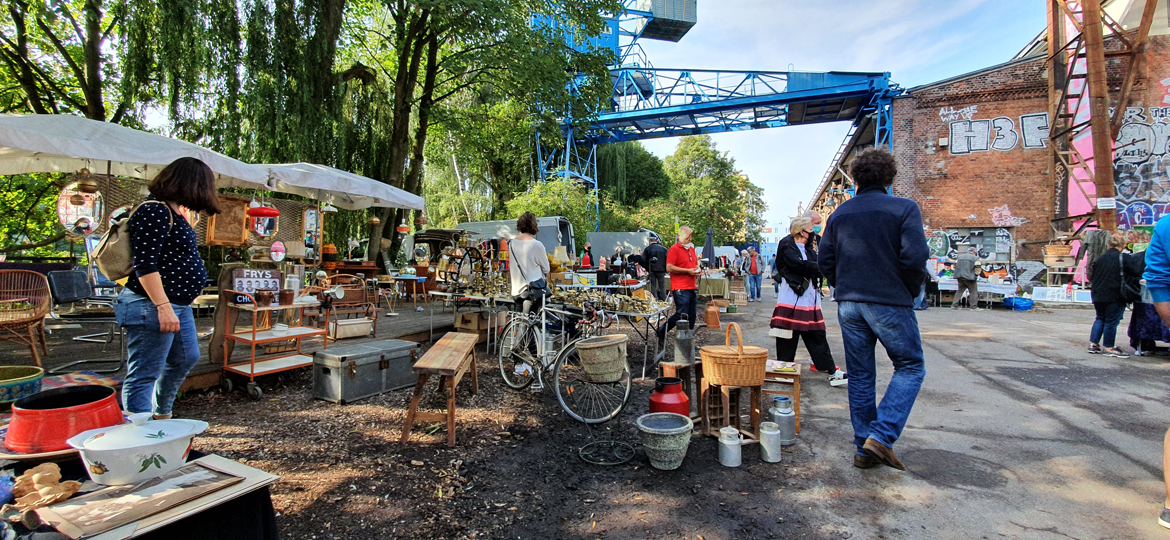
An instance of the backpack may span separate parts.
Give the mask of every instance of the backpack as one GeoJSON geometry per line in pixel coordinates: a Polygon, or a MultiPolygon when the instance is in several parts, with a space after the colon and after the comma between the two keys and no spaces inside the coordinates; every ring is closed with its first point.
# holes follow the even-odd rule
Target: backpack
{"type": "MultiPolygon", "coordinates": [[[[129,222],[133,215],[143,204],[152,203],[166,204],[161,201],[145,201],[138,205],[125,217],[114,221],[95,247],[91,255],[102,274],[112,281],[117,281],[127,277],[133,272],[133,263],[130,237],[129,222]]],[[[170,220],[168,232],[173,224],[173,215],[168,209],[168,216],[170,220]]]]}

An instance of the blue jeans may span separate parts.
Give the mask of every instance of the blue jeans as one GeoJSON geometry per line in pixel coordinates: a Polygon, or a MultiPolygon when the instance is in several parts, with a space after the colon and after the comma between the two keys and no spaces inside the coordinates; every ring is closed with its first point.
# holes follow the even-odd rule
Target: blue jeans
{"type": "Polygon", "coordinates": [[[666,324],[659,327],[657,333],[661,338],[667,332],[674,328],[678,321],[685,318],[693,329],[697,323],[696,317],[697,305],[697,290],[690,289],[688,290],[674,290],[675,313],[667,320],[666,324]]]}
{"type": "Polygon", "coordinates": [[[856,302],[838,302],[838,318],[842,331],[849,380],[848,391],[851,418],[858,455],[864,455],[861,448],[868,437],[888,447],[892,447],[902,432],[925,376],[924,360],[917,320],[911,308],[856,302]],[[892,362],[895,370],[880,404],[875,407],[876,390],[875,344],[881,342],[892,362]]]}
{"type": "Polygon", "coordinates": [[[1093,302],[1096,313],[1096,318],[1091,329],[1090,342],[1096,344],[1100,344],[1107,349],[1115,346],[1117,327],[1124,314],[1126,304],[1122,302],[1093,302]]]}
{"type": "Polygon", "coordinates": [[[190,306],[171,305],[180,323],[179,333],[161,333],[157,309],[149,298],[124,288],[116,300],[115,311],[117,321],[126,331],[128,355],[127,371],[122,392],[123,409],[130,413],[152,412],[159,415],[171,414],[173,401],[188,373],[201,357],[194,317],[190,306]]]}
{"type": "Polygon", "coordinates": [[[747,274],[747,281],[749,297],[751,299],[757,300],[761,299],[762,274],[747,274]]]}
{"type": "Polygon", "coordinates": [[[919,293],[914,302],[915,304],[913,310],[925,310],[929,308],[929,302],[926,296],[926,285],[924,282],[919,293]]]}

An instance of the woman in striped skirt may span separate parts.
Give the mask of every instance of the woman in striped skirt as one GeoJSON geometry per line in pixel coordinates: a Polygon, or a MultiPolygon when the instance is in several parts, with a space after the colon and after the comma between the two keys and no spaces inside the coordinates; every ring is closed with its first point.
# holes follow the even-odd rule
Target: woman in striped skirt
{"type": "Polygon", "coordinates": [[[822,314],[820,292],[813,284],[820,276],[817,266],[816,244],[812,242],[813,227],[810,217],[795,218],[790,227],[790,234],[779,242],[776,266],[781,280],[776,308],[772,314],[770,335],[776,338],[777,358],[782,362],[794,362],[798,341],[802,339],[812,359],[812,372],[829,373],[829,381],[832,386],[841,386],[847,384],[847,375],[835,365],[827,339],[825,322],[822,314]]]}

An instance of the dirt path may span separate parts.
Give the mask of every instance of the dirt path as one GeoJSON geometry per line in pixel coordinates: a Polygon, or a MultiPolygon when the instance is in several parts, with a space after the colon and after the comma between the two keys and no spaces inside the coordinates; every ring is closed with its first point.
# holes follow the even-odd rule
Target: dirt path
{"type": "MultiPolygon", "coordinates": [[[[745,449],[742,467],[733,470],[718,465],[716,440],[695,435],[682,468],[668,472],[652,469],[641,452],[628,464],[606,468],[585,463],[576,455],[579,448],[592,440],[610,438],[637,444],[634,419],[647,411],[653,381],[639,382],[619,420],[591,429],[566,417],[549,389],[540,394],[512,391],[503,386],[495,360],[479,353],[480,394],[473,397],[461,386],[456,448],[447,448],[445,430],[426,436],[419,425],[408,445],[397,442],[411,391],[401,390],[343,406],[311,399],[309,373],[298,373],[265,383],[265,398],[256,404],[237,394],[226,396],[217,391],[186,397],[175,408],[179,415],[207,420],[213,428],[197,442],[199,450],[218,453],[283,477],[272,489],[282,531],[287,538],[642,538],[840,538],[837,528],[818,522],[806,507],[793,504],[791,494],[819,489],[825,469],[804,444],[794,445],[780,464],[762,463],[756,446],[745,449]]],[[[440,406],[440,394],[428,393],[423,405],[440,406]]],[[[629,351],[640,358],[641,341],[629,351]]]]}

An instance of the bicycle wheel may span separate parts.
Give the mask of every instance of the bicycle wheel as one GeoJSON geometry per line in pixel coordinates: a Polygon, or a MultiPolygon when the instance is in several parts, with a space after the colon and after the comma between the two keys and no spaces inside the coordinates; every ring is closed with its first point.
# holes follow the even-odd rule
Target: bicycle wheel
{"type": "Polygon", "coordinates": [[[632,375],[628,362],[624,364],[622,373],[617,382],[611,383],[594,383],[586,373],[581,365],[576,346],[577,340],[566,346],[558,356],[554,369],[554,382],[557,398],[563,409],[572,417],[587,424],[602,423],[615,417],[623,410],[628,400],[632,386],[632,375]]]}
{"type": "Polygon", "coordinates": [[[517,319],[507,323],[499,335],[498,350],[499,367],[504,381],[509,387],[518,390],[526,388],[531,385],[537,375],[536,370],[540,366],[535,329],[530,325],[526,319],[517,319]]]}

